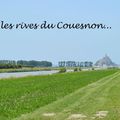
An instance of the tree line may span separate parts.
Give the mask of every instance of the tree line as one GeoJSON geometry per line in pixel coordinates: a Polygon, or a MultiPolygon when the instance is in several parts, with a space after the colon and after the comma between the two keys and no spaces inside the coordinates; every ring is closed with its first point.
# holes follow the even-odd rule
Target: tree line
{"type": "Polygon", "coordinates": [[[18,61],[17,62],[18,65],[26,66],[30,67],[28,66],[33,67],[51,67],[52,66],[52,62],[44,61],[37,61],[33,60],[29,61],[20,60],[18,61]]]}
{"type": "Polygon", "coordinates": [[[46,61],[40,61],[30,60],[32,61],[20,60],[17,61],[13,60],[0,60],[0,69],[14,68],[30,67],[51,67],[52,66],[52,62],[46,61]]]}
{"type": "Polygon", "coordinates": [[[82,62],[70,61],[59,61],[58,64],[59,67],[92,67],[93,66],[93,62],[89,61],[82,62]]]}

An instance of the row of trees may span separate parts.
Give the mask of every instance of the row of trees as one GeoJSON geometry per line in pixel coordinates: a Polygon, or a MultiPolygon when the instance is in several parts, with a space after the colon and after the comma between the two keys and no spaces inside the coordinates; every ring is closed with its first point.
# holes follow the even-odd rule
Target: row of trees
{"type": "Polygon", "coordinates": [[[52,63],[47,61],[37,61],[33,60],[29,61],[28,61],[21,60],[17,61],[17,64],[24,66],[37,67],[51,67],[52,65],[52,63]]]}
{"type": "Polygon", "coordinates": [[[52,63],[47,61],[37,61],[33,60],[29,61],[21,60],[17,61],[11,60],[0,60],[0,69],[12,68],[16,68],[27,67],[51,67],[52,65],[52,63]]]}
{"type": "Polygon", "coordinates": [[[22,66],[21,65],[17,65],[16,62],[17,61],[11,60],[0,60],[0,69],[4,69],[13,68],[21,68],[22,66]]]}
{"type": "Polygon", "coordinates": [[[0,69],[4,69],[15,68],[22,68],[22,66],[21,65],[17,65],[7,64],[0,64],[0,69]]]}
{"type": "Polygon", "coordinates": [[[82,62],[68,61],[61,61],[58,63],[59,67],[92,67],[93,66],[93,62],[88,61],[82,62]]]}

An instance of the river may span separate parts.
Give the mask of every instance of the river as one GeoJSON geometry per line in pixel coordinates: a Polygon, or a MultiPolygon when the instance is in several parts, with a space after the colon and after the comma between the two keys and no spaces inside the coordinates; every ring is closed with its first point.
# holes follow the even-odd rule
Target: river
{"type": "Polygon", "coordinates": [[[58,70],[54,70],[50,71],[39,71],[25,72],[21,72],[7,73],[0,73],[0,79],[7,78],[15,77],[19,77],[32,76],[44,75],[48,75],[53,74],[58,72],[58,70]]]}

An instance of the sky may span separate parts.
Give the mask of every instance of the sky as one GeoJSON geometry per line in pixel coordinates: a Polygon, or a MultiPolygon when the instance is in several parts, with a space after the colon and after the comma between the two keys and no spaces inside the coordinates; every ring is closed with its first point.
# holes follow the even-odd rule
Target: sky
{"type": "Polygon", "coordinates": [[[99,0],[101,1],[93,0],[36,0],[19,0],[21,1],[13,0],[0,0],[0,21],[4,21],[10,23],[17,23],[21,22],[32,23],[30,22],[36,23],[40,23],[46,20],[51,23],[59,22],[62,21],[66,23],[72,23],[70,22],[79,23],[103,23],[108,25],[112,27],[112,29],[96,30],[98,29],[92,30],[60,30],[56,29],[52,30],[4,30],[0,29],[0,59],[5,60],[5,59],[10,60],[47,60],[53,62],[53,64],[57,64],[57,62],[63,60],[86,61],[86,60],[95,62],[106,54],[108,54],[115,63],[120,64],[120,59],[119,55],[120,47],[120,12],[119,14],[120,8],[120,0],[99,0]]]}

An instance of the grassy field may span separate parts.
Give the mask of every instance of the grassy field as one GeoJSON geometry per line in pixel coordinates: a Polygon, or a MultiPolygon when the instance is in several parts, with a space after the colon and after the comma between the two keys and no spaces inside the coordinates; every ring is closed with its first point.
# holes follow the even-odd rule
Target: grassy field
{"type": "Polygon", "coordinates": [[[120,87],[120,76],[119,72],[116,72],[119,70],[103,70],[99,71],[91,71],[72,73],[59,74],[43,76],[28,77],[22,78],[15,78],[3,80],[0,80],[0,120],[13,120],[11,119],[20,120],[65,120],[69,119],[74,120],[82,119],[89,120],[95,118],[95,120],[99,119],[98,115],[99,116],[106,120],[120,120],[117,118],[120,118],[119,114],[120,110],[120,97],[119,93],[120,87]],[[113,119],[113,117],[115,118],[117,119],[113,119]]]}

